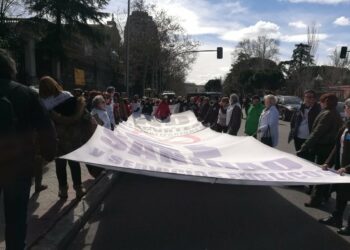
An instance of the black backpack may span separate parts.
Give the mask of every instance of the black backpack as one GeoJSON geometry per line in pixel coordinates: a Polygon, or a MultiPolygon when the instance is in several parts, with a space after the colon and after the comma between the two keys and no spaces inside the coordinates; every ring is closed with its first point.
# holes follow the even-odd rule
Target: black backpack
{"type": "Polygon", "coordinates": [[[12,103],[8,96],[10,92],[13,88],[10,87],[12,86],[8,86],[4,91],[0,92],[0,134],[3,135],[14,133],[16,132],[18,124],[18,120],[12,103]]]}

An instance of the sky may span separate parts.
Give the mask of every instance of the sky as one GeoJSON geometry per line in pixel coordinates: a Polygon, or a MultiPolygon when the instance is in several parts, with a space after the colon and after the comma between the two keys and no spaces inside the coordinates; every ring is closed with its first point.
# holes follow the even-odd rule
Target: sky
{"type": "MultiPolygon", "coordinates": [[[[292,55],[294,44],[307,41],[307,26],[315,23],[318,28],[320,42],[316,57],[317,64],[330,64],[329,56],[334,49],[343,46],[350,45],[350,0],[243,0],[239,1],[231,0],[146,0],[145,3],[155,3],[158,8],[166,10],[169,15],[176,17],[177,21],[182,25],[187,33],[200,43],[199,49],[215,49],[219,47],[224,47],[224,59],[217,61],[215,53],[199,53],[196,61],[188,73],[187,82],[192,82],[198,84],[205,84],[209,79],[224,77],[228,72],[232,63],[232,53],[237,43],[243,39],[249,38],[253,39],[262,35],[280,40],[280,49],[279,60],[289,60],[292,55]]],[[[126,13],[127,0],[112,0],[105,11],[119,15],[120,20],[124,21],[121,13],[126,13]]]]}

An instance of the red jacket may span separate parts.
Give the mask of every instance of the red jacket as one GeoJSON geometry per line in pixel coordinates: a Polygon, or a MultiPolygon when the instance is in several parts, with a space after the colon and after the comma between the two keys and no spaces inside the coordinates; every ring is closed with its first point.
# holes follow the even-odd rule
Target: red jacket
{"type": "Polygon", "coordinates": [[[159,105],[155,113],[155,116],[160,119],[164,119],[168,117],[171,113],[170,112],[169,106],[166,102],[162,101],[159,105]]]}

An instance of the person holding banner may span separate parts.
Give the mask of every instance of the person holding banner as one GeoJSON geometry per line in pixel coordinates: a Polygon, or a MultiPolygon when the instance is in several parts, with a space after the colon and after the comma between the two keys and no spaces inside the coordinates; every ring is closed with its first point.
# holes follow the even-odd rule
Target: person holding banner
{"type": "Polygon", "coordinates": [[[133,114],[141,114],[142,110],[141,104],[139,98],[139,96],[138,95],[134,95],[134,97],[131,104],[131,109],[133,114]]]}
{"type": "MultiPolygon", "coordinates": [[[[327,170],[333,166],[335,167],[339,174],[350,174],[350,113],[350,98],[345,101],[345,113],[348,120],[338,134],[336,144],[332,152],[323,166],[323,170],[327,170]]],[[[350,199],[350,184],[340,184],[335,186],[336,194],[336,208],[332,215],[326,218],[319,220],[320,223],[328,225],[335,226],[340,228],[337,232],[343,235],[350,235],[350,215],[348,218],[348,223],[346,227],[342,227],[343,216],[347,205],[347,203],[350,199]]]]}
{"type": "Polygon", "coordinates": [[[163,121],[164,120],[168,118],[171,114],[169,106],[167,102],[167,98],[165,97],[163,97],[161,102],[160,102],[158,107],[155,113],[155,117],[163,121]]]}
{"type": "Polygon", "coordinates": [[[151,116],[153,111],[153,106],[150,100],[150,98],[146,98],[144,104],[142,108],[142,114],[146,115],[151,116]]]}
{"type": "Polygon", "coordinates": [[[246,123],[245,128],[245,134],[249,136],[253,136],[256,137],[257,135],[257,133],[259,121],[260,116],[264,109],[264,107],[260,100],[259,96],[254,96],[252,99],[252,103],[247,113],[246,123]]]}
{"type": "Polygon", "coordinates": [[[221,133],[226,133],[227,131],[227,126],[226,122],[227,116],[227,110],[229,106],[229,98],[227,97],[223,97],[221,100],[220,104],[220,108],[219,111],[216,125],[214,130],[221,133]]]}
{"type": "Polygon", "coordinates": [[[92,106],[93,108],[91,112],[91,115],[94,117],[98,124],[108,129],[109,129],[113,130],[112,123],[108,114],[106,101],[102,95],[97,95],[92,101],[92,106]]]}
{"type": "Polygon", "coordinates": [[[114,113],[114,102],[115,88],[113,87],[108,87],[106,91],[106,94],[104,95],[106,103],[106,108],[111,124],[112,130],[114,130],[116,123],[114,113]]]}
{"type": "Polygon", "coordinates": [[[204,125],[208,126],[212,128],[215,126],[218,118],[219,109],[220,109],[219,99],[220,98],[216,97],[215,98],[210,105],[210,107],[204,120],[204,125]]]}
{"type": "Polygon", "coordinates": [[[86,109],[85,99],[82,97],[76,98],[72,96],[67,96],[64,98],[57,98],[62,95],[63,89],[54,79],[46,75],[45,77],[41,78],[39,84],[39,95],[45,102],[44,103],[46,107],[50,112],[50,116],[56,127],[58,143],[57,158],[55,159],[56,169],[56,173],[59,185],[59,192],[58,196],[63,199],[68,198],[68,192],[67,173],[66,169],[67,161],[70,168],[73,181],[73,186],[76,192],[76,197],[80,198],[84,196],[86,192],[82,185],[80,163],[73,161],[69,161],[58,158],[75,150],[82,146],[92,135],[95,127],[95,121],[86,109]]]}
{"type": "Polygon", "coordinates": [[[278,145],[279,135],[279,113],[276,107],[277,100],[276,96],[272,95],[268,95],[264,97],[265,108],[262,113],[259,120],[258,131],[257,130],[258,137],[260,141],[267,145],[272,147],[276,147],[278,145]]]}
{"type": "MultiPolygon", "coordinates": [[[[296,151],[299,151],[304,142],[309,138],[312,128],[316,118],[321,111],[321,106],[317,103],[316,94],[313,90],[308,90],[304,92],[304,101],[300,108],[293,116],[291,120],[291,128],[288,140],[288,142],[294,141],[296,151]]],[[[305,159],[313,162],[315,159],[314,155],[310,153],[311,154],[305,155],[305,159]]]]}
{"type": "Polygon", "coordinates": [[[19,83],[15,82],[17,71],[15,62],[6,50],[0,49],[0,114],[1,118],[0,127],[0,193],[4,214],[1,218],[1,223],[4,223],[5,229],[5,237],[6,249],[11,250],[13,249],[18,250],[27,249],[25,245],[27,222],[27,209],[30,196],[31,182],[36,167],[36,156],[38,152],[47,161],[52,161],[55,155],[57,142],[55,130],[48,114],[35,91],[19,83]]]}
{"type": "Polygon", "coordinates": [[[236,136],[239,130],[241,125],[241,121],[242,113],[241,106],[239,102],[239,98],[236,94],[232,94],[229,101],[230,105],[227,110],[226,119],[226,125],[228,128],[228,134],[236,136]]]}
{"type": "MultiPolygon", "coordinates": [[[[334,146],[339,129],[341,128],[343,123],[342,119],[336,109],[338,101],[338,98],[333,94],[328,93],[321,96],[320,101],[321,106],[323,110],[317,117],[314,123],[311,133],[309,137],[304,143],[301,148],[297,153],[298,156],[303,158],[311,153],[315,155],[315,163],[321,165],[325,163],[332,150],[334,146]]],[[[323,203],[321,202],[327,201],[330,195],[330,185],[320,185],[314,187],[312,191],[311,196],[310,202],[304,204],[307,207],[318,207],[323,203]]]]}

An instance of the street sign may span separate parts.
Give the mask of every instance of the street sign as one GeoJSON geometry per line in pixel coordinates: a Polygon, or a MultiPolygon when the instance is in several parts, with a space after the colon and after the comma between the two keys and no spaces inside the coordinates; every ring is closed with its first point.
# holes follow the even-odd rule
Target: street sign
{"type": "Polygon", "coordinates": [[[74,73],[75,85],[81,86],[85,86],[86,82],[85,81],[85,71],[81,69],[74,68],[74,73]]]}

